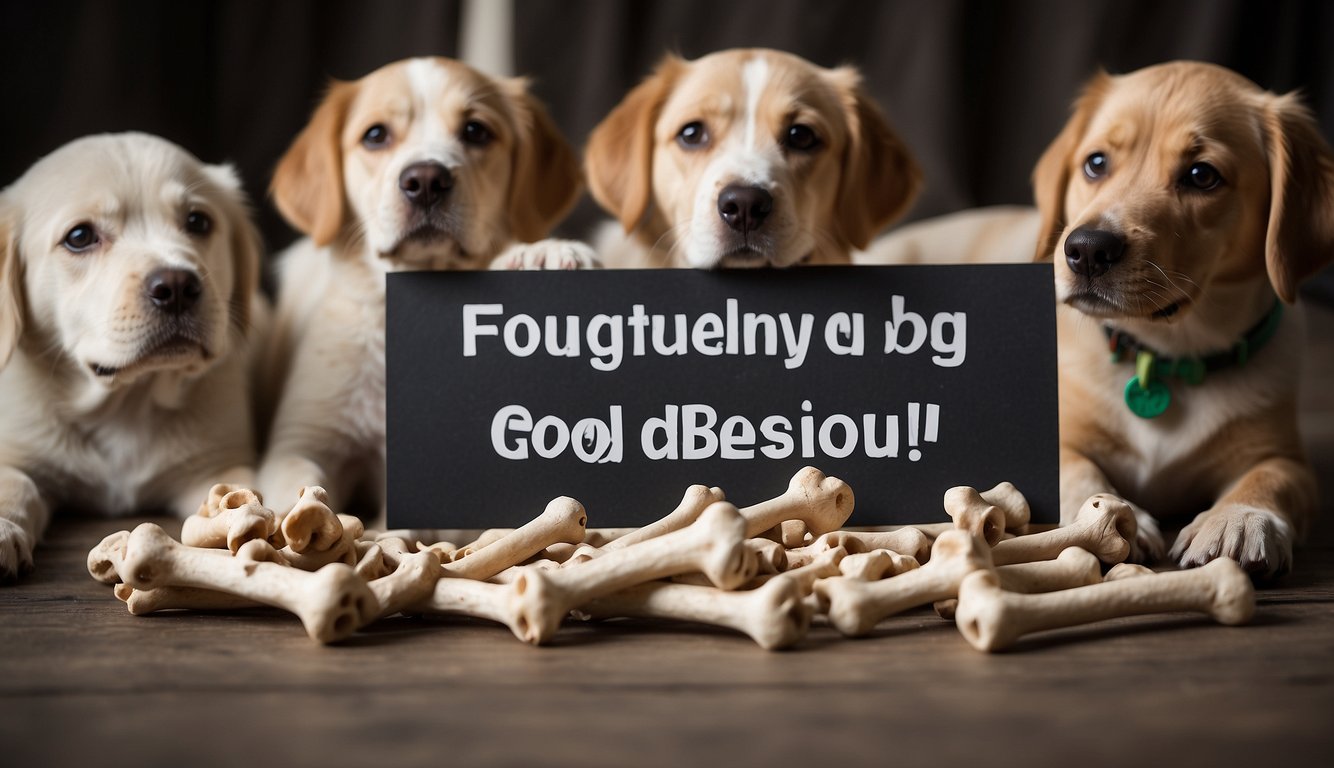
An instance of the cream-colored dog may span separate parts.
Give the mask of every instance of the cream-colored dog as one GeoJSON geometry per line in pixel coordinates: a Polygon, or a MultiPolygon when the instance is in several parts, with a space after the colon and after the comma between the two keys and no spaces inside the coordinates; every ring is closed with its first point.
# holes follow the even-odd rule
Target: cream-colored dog
{"type": "Polygon", "coordinates": [[[582,245],[555,241],[525,244],[544,236],[574,202],[581,186],[577,158],[522,79],[496,80],[448,58],[421,58],[392,63],[354,82],[336,82],[278,166],[271,186],[275,202],[290,224],[308,235],[282,257],[277,320],[268,369],[279,395],[260,483],[268,502],[281,512],[295,502],[301,486],[324,485],[338,504],[346,504],[358,489],[375,509],[382,502],[385,441],[385,274],[397,270],[484,269],[488,267],[571,268],[590,265],[592,252],[582,245]]]}
{"type": "MultiPolygon", "coordinates": [[[[1315,479],[1301,448],[1296,419],[1296,390],[1303,346],[1302,318],[1291,308],[1299,283],[1334,258],[1334,157],[1309,113],[1294,96],[1270,94],[1229,70],[1206,64],[1176,61],[1116,77],[1098,76],[1088,84],[1065,128],[1042,157],[1033,175],[1041,218],[1038,258],[1054,260],[1059,324],[1062,511],[1065,518],[1093,493],[1115,492],[1156,515],[1193,514],[1171,551],[1183,567],[1229,556],[1256,573],[1273,574],[1290,568],[1293,544],[1317,506],[1315,479]]],[[[1164,546],[1150,516],[1141,514],[1141,545],[1152,551],[1164,546]]]]}
{"type": "Polygon", "coordinates": [[[41,160],[0,195],[0,578],[32,566],[32,550],[55,507],[68,506],[112,515],[156,509],[191,515],[214,482],[253,483],[254,452],[247,342],[258,282],[260,240],[249,218],[237,178],[229,167],[204,165],[177,146],[156,137],[135,133],[89,137],[69,143],[41,160]]]}
{"type": "Polygon", "coordinates": [[[596,127],[586,147],[585,162],[591,192],[600,205],[618,219],[625,234],[610,230],[599,235],[596,250],[607,266],[710,268],[848,263],[850,250],[864,248],[874,235],[908,208],[920,186],[920,173],[907,148],[860,85],[860,77],[853,68],[824,69],[791,54],[762,48],[721,51],[690,62],[670,55],[596,127]]]}

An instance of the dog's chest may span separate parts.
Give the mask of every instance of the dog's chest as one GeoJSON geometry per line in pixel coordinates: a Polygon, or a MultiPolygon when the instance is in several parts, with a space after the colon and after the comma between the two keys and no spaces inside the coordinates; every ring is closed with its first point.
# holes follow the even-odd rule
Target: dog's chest
{"type": "Polygon", "coordinates": [[[347,430],[352,433],[356,442],[384,453],[386,408],[385,333],[383,314],[367,306],[363,312],[361,330],[355,340],[356,352],[349,359],[356,361],[349,372],[342,401],[347,406],[341,417],[347,430]]]}

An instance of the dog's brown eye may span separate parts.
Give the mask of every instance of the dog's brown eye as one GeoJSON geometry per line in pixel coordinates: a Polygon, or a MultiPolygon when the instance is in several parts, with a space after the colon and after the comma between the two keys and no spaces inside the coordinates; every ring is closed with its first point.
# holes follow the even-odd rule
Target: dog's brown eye
{"type": "Polygon", "coordinates": [[[83,222],[76,225],[68,231],[62,241],[62,245],[71,252],[78,253],[89,250],[99,242],[97,232],[90,223],[83,222]]]}
{"type": "Polygon", "coordinates": [[[789,149],[804,152],[812,151],[820,145],[819,138],[812,127],[802,124],[794,124],[788,128],[787,132],[783,139],[783,145],[789,149]]]}
{"type": "Polygon", "coordinates": [[[211,231],[213,223],[211,217],[207,214],[201,211],[192,211],[187,214],[185,221],[185,227],[186,231],[194,235],[201,236],[206,235],[211,231]]]}
{"type": "Polygon", "coordinates": [[[1182,181],[1186,185],[1202,191],[1212,190],[1219,186],[1223,180],[1216,168],[1208,163],[1199,162],[1191,165],[1182,181]]]}
{"type": "Polygon", "coordinates": [[[388,142],[390,138],[390,134],[388,128],[382,124],[378,123],[369,127],[363,135],[361,141],[364,146],[369,149],[378,149],[384,147],[388,142]]]}
{"type": "Polygon", "coordinates": [[[698,149],[708,145],[709,138],[707,130],[702,122],[693,121],[683,126],[678,133],[677,138],[679,144],[686,149],[698,149]]]}
{"type": "Polygon", "coordinates": [[[486,125],[477,121],[469,121],[463,126],[462,135],[462,140],[466,143],[475,146],[486,146],[493,140],[494,135],[486,125]]]}
{"type": "Polygon", "coordinates": [[[1087,178],[1091,179],[1098,179],[1104,177],[1108,172],[1108,161],[1104,153],[1096,152],[1088,156],[1084,165],[1084,172],[1087,178]]]}

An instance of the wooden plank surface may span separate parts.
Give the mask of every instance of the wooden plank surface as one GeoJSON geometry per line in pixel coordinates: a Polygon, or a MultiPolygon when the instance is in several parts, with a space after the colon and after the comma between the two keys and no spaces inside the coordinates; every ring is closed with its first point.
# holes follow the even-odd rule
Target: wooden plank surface
{"type": "MultiPolygon", "coordinates": [[[[292,617],[264,610],[232,615],[182,614],[135,618],[84,570],[86,551],[104,535],[140,521],[71,519],[57,521],[39,553],[39,571],[16,586],[0,587],[0,766],[113,764],[155,766],[262,764],[657,765],[699,763],[861,765],[982,762],[988,765],[1076,764],[1327,765],[1334,750],[1334,550],[1330,536],[1334,470],[1334,312],[1314,312],[1302,427],[1325,486],[1325,512],[1291,576],[1261,590],[1254,624],[1232,629],[1184,615],[1130,619],[1040,635],[1006,654],[984,655],[969,648],[951,625],[924,609],[884,622],[872,637],[851,642],[822,626],[792,652],[769,653],[726,631],[645,621],[566,625],[551,648],[528,648],[499,626],[469,620],[393,619],[334,647],[317,647],[292,617]]],[[[180,524],[158,519],[174,533],[180,524]]]]}

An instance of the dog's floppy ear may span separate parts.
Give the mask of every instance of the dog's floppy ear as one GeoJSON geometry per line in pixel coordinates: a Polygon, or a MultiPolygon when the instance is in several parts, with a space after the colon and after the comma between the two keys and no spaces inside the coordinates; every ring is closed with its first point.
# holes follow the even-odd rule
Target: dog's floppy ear
{"type": "Polygon", "coordinates": [[[335,238],[343,226],[346,206],[343,184],[342,152],[340,138],[348,108],[357,90],[356,84],[334,81],[321,104],[278,164],[269,189],[280,212],[290,224],[313,239],[316,245],[326,245],[335,238]]]}
{"type": "Polygon", "coordinates": [[[528,91],[526,79],[516,78],[505,83],[514,109],[518,130],[508,204],[511,233],[518,240],[529,242],[545,237],[553,226],[559,222],[578,198],[583,185],[577,156],[542,104],[528,91]]]}
{"type": "Polygon", "coordinates": [[[1287,303],[1295,301],[1299,284],[1330,263],[1334,256],[1334,156],[1311,114],[1292,93],[1273,98],[1265,113],[1271,184],[1271,199],[1266,244],[1266,265],[1270,280],[1278,296],[1287,303]]]}
{"type": "Polygon", "coordinates": [[[905,144],[892,128],[887,119],[862,86],[858,72],[849,66],[829,71],[829,76],[841,95],[849,130],[835,212],[836,235],[841,242],[854,249],[863,250],[881,229],[903,214],[916,198],[922,184],[921,170],[905,144]]]}
{"type": "Polygon", "coordinates": [[[230,229],[229,247],[233,265],[233,287],[229,302],[230,316],[234,327],[243,334],[249,331],[253,301],[258,293],[263,249],[261,236],[253,221],[237,171],[231,165],[207,165],[203,170],[223,193],[220,201],[230,229]]]}
{"type": "Polygon", "coordinates": [[[655,125],[662,106],[686,67],[684,60],[669,54],[659,64],[653,73],[631,91],[594,129],[585,148],[585,169],[591,194],[599,205],[618,219],[627,233],[633,231],[641,222],[648,209],[652,190],[652,161],[655,125]]]}
{"type": "Polygon", "coordinates": [[[0,369],[5,367],[16,348],[22,331],[24,314],[21,261],[18,250],[18,214],[4,199],[0,197],[0,369]]]}
{"type": "Polygon", "coordinates": [[[1099,71],[1086,84],[1074,105],[1071,116],[1060,133],[1044,152],[1034,169],[1032,179],[1036,204],[1041,218],[1035,261],[1044,261],[1050,259],[1055,246],[1066,226],[1065,215],[1065,197],[1070,178],[1071,156],[1084,135],[1091,117],[1101,103],[1111,82],[1110,77],[1103,71],[1099,71]]]}

